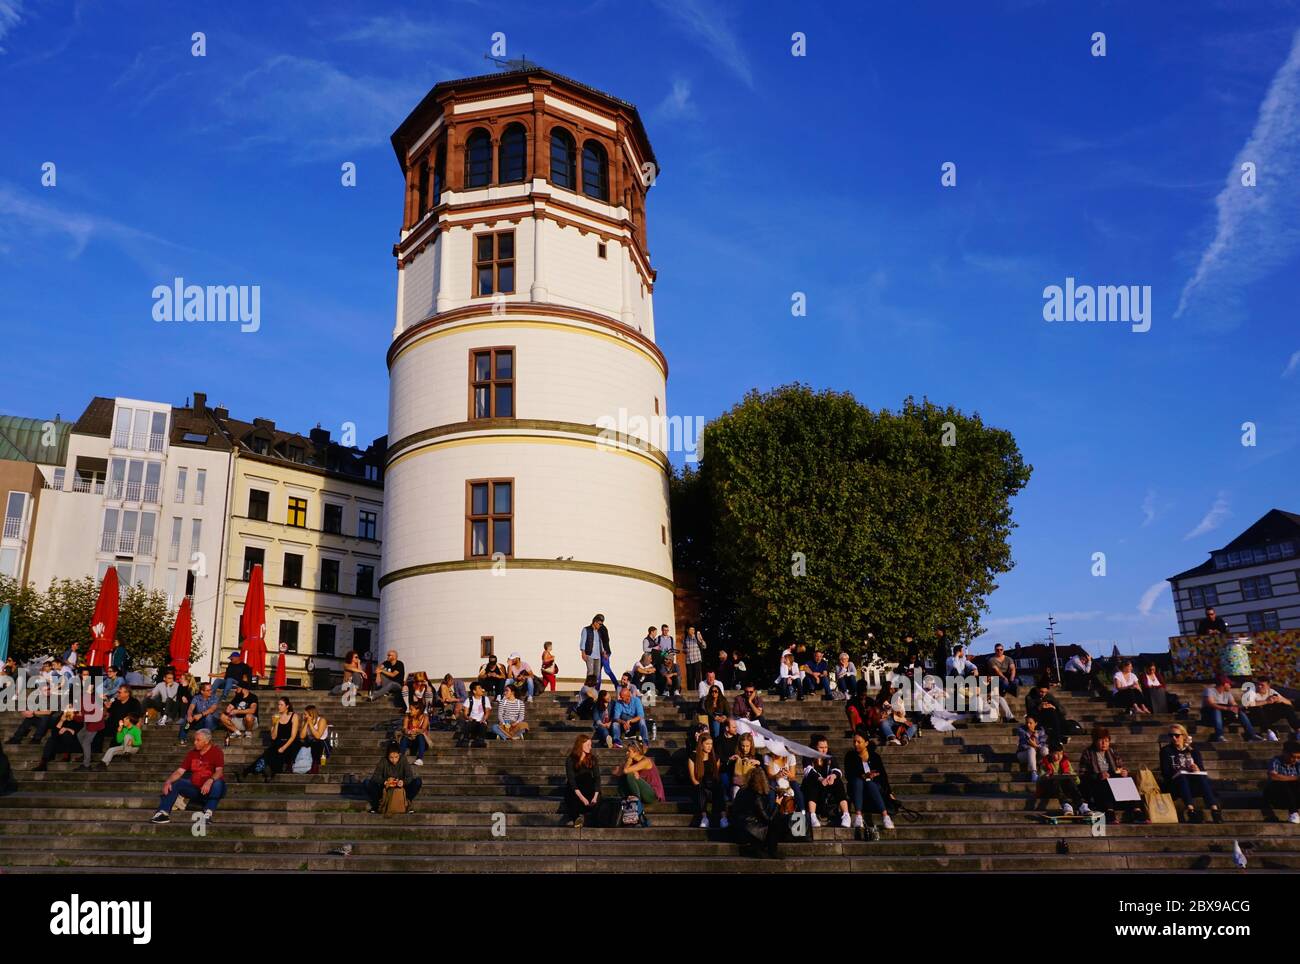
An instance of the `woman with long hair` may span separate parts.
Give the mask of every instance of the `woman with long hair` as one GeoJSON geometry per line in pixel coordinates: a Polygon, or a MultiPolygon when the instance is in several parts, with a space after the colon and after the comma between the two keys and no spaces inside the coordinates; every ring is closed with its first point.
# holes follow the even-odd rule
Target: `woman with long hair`
{"type": "Polygon", "coordinates": [[[1133,672],[1133,666],[1131,660],[1123,660],[1113,678],[1113,690],[1111,698],[1111,705],[1117,708],[1124,709],[1132,716],[1148,715],[1152,711],[1146,704],[1146,698],[1139,679],[1133,672]]]}
{"type": "Polygon", "coordinates": [[[349,650],[344,656],[342,669],[343,677],[342,682],[331,690],[331,696],[342,696],[345,692],[354,695],[360,692],[361,687],[366,677],[366,673],[358,655],[355,650],[349,650]]]}
{"type": "Polygon", "coordinates": [[[611,711],[609,704],[609,693],[602,690],[596,698],[591,711],[591,718],[593,722],[593,738],[597,744],[603,747],[609,745],[612,726],[611,711]]]}
{"type": "Polygon", "coordinates": [[[711,686],[707,694],[701,702],[701,713],[708,718],[708,723],[711,736],[717,739],[728,717],[730,709],[721,687],[715,684],[711,686]]]}
{"type": "Polygon", "coordinates": [[[600,796],[600,776],[599,766],[593,750],[593,741],[590,735],[579,734],[565,760],[566,788],[564,799],[564,809],[567,824],[580,829],[586,822],[594,817],[600,796]]]}
{"type": "Polygon", "coordinates": [[[750,771],[755,768],[762,769],[762,762],[756,750],[753,734],[745,731],[737,739],[736,751],[724,765],[731,774],[731,786],[737,790],[746,785],[750,771]]]}
{"type": "Polygon", "coordinates": [[[639,739],[634,738],[627,740],[625,760],[615,770],[615,774],[619,779],[619,790],[623,797],[636,799],[642,815],[642,825],[648,826],[649,822],[644,813],[647,807],[657,801],[658,798],[653,786],[648,781],[649,772],[653,767],[653,762],[646,754],[645,748],[639,739]]]}
{"type": "Polygon", "coordinates": [[[785,823],[770,803],[770,787],[763,768],[759,766],[750,769],[732,804],[732,824],[739,842],[754,854],[775,858],[779,856],[778,848],[782,835],[779,828],[785,823]]]}
{"type": "Polygon", "coordinates": [[[1214,823],[1222,823],[1222,817],[1212,785],[1199,750],[1193,746],[1189,733],[1182,724],[1174,723],[1169,726],[1170,742],[1160,749],[1160,763],[1162,774],[1167,786],[1183,800],[1185,807],[1185,818],[1188,823],[1201,823],[1203,819],[1194,804],[1196,795],[1200,795],[1210,810],[1214,823]]]}
{"type": "Polygon", "coordinates": [[[325,716],[321,714],[315,705],[307,705],[301,723],[300,737],[303,743],[312,753],[312,766],[309,773],[318,774],[323,761],[329,756],[328,736],[329,732],[329,723],[325,716]]]}
{"type": "Polygon", "coordinates": [[[257,771],[259,761],[264,781],[269,782],[277,774],[291,767],[300,743],[300,718],[293,710],[292,702],[286,697],[280,697],[277,703],[276,711],[270,722],[269,743],[261,756],[243,769],[240,776],[248,776],[257,771]]]}
{"type": "Polygon", "coordinates": [[[704,735],[698,741],[694,755],[688,759],[688,775],[695,792],[697,822],[702,829],[710,827],[709,812],[722,828],[726,828],[728,823],[723,811],[724,803],[721,780],[721,765],[714,750],[714,742],[712,736],[704,735]]]}
{"type": "Polygon", "coordinates": [[[881,815],[884,829],[895,829],[889,810],[889,805],[894,799],[887,775],[879,755],[866,737],[860,732],[854,734],[852,747],[846,755],[844,773],[854,814],[852,821],[852,828],[863,831],[871,840],[879,836],[874,824],[876,813],[881,815]]]}
{"type": "Polygon", "coordinates": [[[399,745],[401,752],[405,753],[412,748],[415,754],[412,764],[416,766],[423,766],[423,757],[428,748],[428,736],[429,718],[423,706],[417,702],[413,702],[403,718],[401,735],[399,745]]]}

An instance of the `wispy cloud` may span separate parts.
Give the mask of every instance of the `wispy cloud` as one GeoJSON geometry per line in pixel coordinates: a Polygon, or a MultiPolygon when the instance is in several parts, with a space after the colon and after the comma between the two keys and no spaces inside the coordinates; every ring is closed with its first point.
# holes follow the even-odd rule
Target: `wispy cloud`
{"type": "Polygon", "coordinates": [[[1292,353],[1282,374],[1282,377],[1289,377],[1300,369],[1300,350],[1292,353]]]}
{"type": "Polygon", "coordinates": [[[1145,527],[1154,521],[1157,515],[1156,494],[1154,489],[1147,490],[1147,492],[1142,504],[1143,520],[1142,525],[1145,527]]]}
{"type": "Polygon", "coordinates": [[[1197,525],[1184,536],[1184,541],[1192,539],[1217,529],[1224,520],[1231,515],[1228,498],[1228,493],[1224,491],[1219,493],[1211,507],[1197,525]]]}
{"type": "Polygon", "coordinates": [[[671,89],[662,101],[652,111],[652,118],[665,121],[687,119],[697,116],[697,105],[692,99],[691,83],[683,78],[678,78],[673,81],[671,89]]]}
{"type": "Polygon", "coordinates": [[[1235,160],[1226,183],[1216,198],[1217,220],[1215,236],[1201,256],[1195,272],[1182,291],[1175,317],[1181,316],[1192,304],[1205,302],[1223,317],[1232,317],[1241,290],[1288,260],[1300,241],[1300,196],[1294,188],[1300,177],[1300,31],[1295,32],[1288,57],[1274,77],[1260,107],[1253,132],[1235,160]],[[1242,164],[1255,164],[1258,185],[1251,187],[1242,185],[1242,164]]]}
{"type": "Polygon", "coordinates": [[[1163,580],[1151,585],[1142,595],[1137,606],[1139,613],[1144,616],[1151,615],[1156,603],[1160,597],[1169,587],[1168,581],[1163,580]]]}
{"type": "MultiPolygon", "coordinates": [[[[984,631],[981,635],[987,635],[996,631],[1021,626],[1032,626],[1046,631],[1049,613],[1044,612],[1017,616],[993,618],[980,621],[984,631]]],[[[1075,612],[1060,612],[1050,614],[1060,624],[1072,621],[1083,621],[1097,619],[1104,616],[1104,611],[1077,611],[1075,612]]]]}
{"type": "MultiPolygon", "coordinates": [[[[0,0],[0,44],[2,44],[5,36],[21,22],[23,13],[22,6],[22,0],[0,0]]],[[[0,53],[6,52],[4,46],[0,45],[0,53]]]]}
{"type": "Polygon", "coordinates": [[[320,151],[350,151],[383,145],[411,106],[419,101],[429,87],[353,75],[323,61],[290,55],[275,55],[242,76],[217,99],[232,129],[247,131],[238,146],[252,148],[270,145],[281,147],[302,160],[317,159],[320,151]]]}
{"type": "Polygon", "coordinates": [[[729,15],[707,0],[654,0],[657,7],[678,26],[715,54],[719,60],[748,87],[753,88],[754,84],[753,72],[748,59],[731,24],[729,15]]]}

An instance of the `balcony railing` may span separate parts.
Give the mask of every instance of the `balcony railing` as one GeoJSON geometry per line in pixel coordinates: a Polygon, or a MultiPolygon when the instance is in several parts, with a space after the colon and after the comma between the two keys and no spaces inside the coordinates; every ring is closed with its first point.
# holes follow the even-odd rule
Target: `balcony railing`
{"type": "Polygon", "coordinates": [[[115,552],[117,543],[117,534],[115,530],[105,530],[101,537],[100,552],[115,552]]]}
{"type": "Polygon", "coordinates": [[[169,551],[169,561],[174,563],[179,560],[180,546],[180,541],[174,541],[170,544],[169,551]]]}
{"type": "Polygon", "coordinates": [[[153,504],[160,504],[160,486],[156,483],[145,483],[143,487],[143,502],[153,504]]]}
{"type": "Polygon", "coordinates": [[[134,554],[135,548],[136,536],[134,532],[121,532],[118,537],[118,542],[116,552],[127,554],[134,554]]]}
{"type": "Polygon", "coordinates": [[[160,452],[163,450],[164,436],[159,433],[151,433],[149,436],[149,451],[154,452],[160,452]]]}
{"type": "Polygon", "coordinates": [[[22,518],[10,517],[5,517],[3,527],[3,538],[16,539],[21,538],[22,522],[22,518]]]}
{"type": "Polygon", "coordinates": [[[142,555],[149,556],[153,555],[154,547],[154,536],[141,534],[138,540],[138,553],[142,555]]]}
{"type": "Polygon", "coordinates": [[[114,432],[113,441],[113,446],[117,448],[130,448],[130,440],[131,436],[129,431],[122,430],[118,430],[114,432]]]}

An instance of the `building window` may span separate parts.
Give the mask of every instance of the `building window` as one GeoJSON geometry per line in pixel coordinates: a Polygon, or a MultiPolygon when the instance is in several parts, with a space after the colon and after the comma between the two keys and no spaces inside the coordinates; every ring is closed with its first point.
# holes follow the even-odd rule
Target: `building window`
{"type": "Polygon", "coordinates": [[[317,628],[316,654],[323,656],[335,656],[335,648],[336,626],[328,624],[319,624],[317,628]]]}
{"type": "Polygon", "coordinates": [[[583,193],[590,197],[603,201],[608,201],[608,166],[606,150],[599,143],[589,140],[583,146],[583,193]]]}
{"type": "Polygon", "coordinates": [[[248,500],[248,517],[253,520],[264,521],[268,520],[269,502],[269,492],[257,489],[250,489],[248,500]]]}
{"type": "Polygon", "coordinates": [[[466,173],[465,184],[466,188],[484,187],[490,184],[492,175],[492,150],[490,134],[480,127],[472,132],[466,142],[466,173]]]}
{"type": "Polygon", "coordinates": [[[661,542],[665,545],[667,545],[666,530],[666,526],[661,525],[661,542]]]}
{"type": "Polygon", "coordinates": [[[357,571],[356,596],[364,598],[373,598],[374,576],[374,566],[366,564],[358,564],[357,571]]]}
{"type": "Polygon", "coordinates": [[[269,441],[264,437],[254,437],[249,440],[249,445],[252,451],[256,454],[265,456],[269,454],[269,441]]]}
{"type": "Polygon", "coordinates": [[[471,419],[488,418],[511,418],[515,415],[513,348],[477,349],[471,352],[471,419]]]}
{"type": "Polygon", "coordinates": [[[205,502],[206,478],[206,470],[198,469],[196,473],[195,504],[202,506],[205,502]]]}
{"type": "Polygon", "coordinates": [[[480,658],[485,658],[494,654],[494,638],[491,636],[481,636],[480,641],[480,658]]]}
{"type": "Polygon", "coordinates": [[[191,546],[191,555],[200,552],[200,545],[202,529],[202,519],[192,519],[191,546]]]}
{"type": "Polygon", "coordinates": [[[248,581],[251,577],[254,566],[259,565],[264,565],[265,551],[263,548],[246,547],[244,552],[243,569],[243,577],[244,581],[248,581]]]}
{"type": "Polygon", "coordinates": [[[1240,589],[1244,601],[1253,601],[1258,599],[1271,598],[1273,594],[1271,580],[1268,576],[1240,579],[1240,589]]]}
{"type": "Polygon", "coordinates": [[[491,295],[495,293],[513,293],[515,289],[513,231],[491,234],[483,234],[475,236],[474,291],[477,296],[491,295]]]}
{"type": "Polygon", "coordinates": [[[282,583],[284,587],[300,588],[302,583],[303,556],[299,554],[285,553],[282,583]]]}
{"type": "Polygon", "coordinates": [[[597,254],[600,259],[607,259],[607,244],[604,242],[597,242],[597,254]]]}
{"type": "Polygon", "coordinates": [[[371,643],[371,631],[369,627],[354,627],[352,647],[357,654],[364,657],[369,652],[371,643]]]}
{"type": "Polygon", "coordinates": [[[379,466],[371,463],[364,463],[364,478],[369,481],[378,481],[380,473],[379,466]]]}
{"type": "Polygon", "coordinates": [[[325,503],[324,510],[323,526],[324,532],[331,534],[342,534],[343,509],[342,506],[333,504],[325,503]]]}
{"type": "Polygon", "coordinates": [[[185,501],[187,485],[187,469],[183,467],[178,469],[176,486],[175,501],[181,503],[185,501]]]}
{"type": "Polygon", "coordinates": [[[1253,633],[1280,630],[1280,624],[1277,610],[1246,613],[1249,631],[1253,633]]]}
{"type": "Polygon", "coordinates": [[[499,181],[503,184],[524,182],[526,174],[527,138],[524,126],[514,122],[508,126],[502,136],[499,149],[499,181]]]}
{"type": "Polygon", "coordinates": [[[304,448],[299,445],[289,445],[287,451],[287,456],[289,460],[298,463],[304,462],[305,452],[304,448]]]}
{"type": "Polygon", "coordinates": [[[179,517],[173,517],[172,522],[171,535],[168,558],[168,562],[179,562],[183,520],[179,517]]]}
{"type": "Polygon", "coordinates": [[[302,498],[294,497],[288,498],[287,525],[295,527],[304,528],[307,526],[307,500],[302,498]]]}
{"type": "Polygon", "coordinates": [[[377,538],[377,513],[369,510],[360,510],[358,514],[358,536],[363,539],[374,540],[377,538]]]}
{"type": "Polygon", "coordinates": [[[7,499],[3,527],[3,538],[18,539],[22,537],[23,522],[26,512],[27,494],[19,491],[9,491],[7,499]]]}
{"type": "Polygon", "coordinates": [[[489,557],[499,552],[507,557],[513,554],[513,480],[476,480],[468,483],[467,530],[467,558],[489,557]]]}
{"type": "Polygon", "coordinates": [[[1217,588],[1213,585],[1206,586],[1192,587],[1189,591],[1189,602],[1191,607],[1195,609],[1201,609],[1218,606],[1217,588]]]}
{"type": "Polygon", "coordinates": [[[288,652],[293,653],[297,653],[298,641],[298,622],[289,620],[280,620],[278,642],[285,645],[288,652]]]}
{"type": "Polygon", "coordinates": [[[5,548],[0,550],[0,576],[11,578],[17,578],[18,574],[17,568],[18,564],[18,550],[15,548],[5,548]]]}
{"type": "Polygon", "coordinates": [[[432,202],[435,207],[440,203],[442,193],[445,187],[446,175],[446,148],[445,141],[440,141],[436,150],[433,169],[433,197],[432,202]]]}
{"type": "Polygon", "coordinates": [[[320,581],[320,591],[334,593],[338,592],[340,565],[338,560],[324,558],[321,562],[320,581]]]}
{"type": "Polygon", "coordinates": [[[557,127],[552,130],[550,143],[551,181],[554,185],[571,190],[576,190],[575,171],[575,155],[576,151],[574,139],[565,129],[557,127]]]}

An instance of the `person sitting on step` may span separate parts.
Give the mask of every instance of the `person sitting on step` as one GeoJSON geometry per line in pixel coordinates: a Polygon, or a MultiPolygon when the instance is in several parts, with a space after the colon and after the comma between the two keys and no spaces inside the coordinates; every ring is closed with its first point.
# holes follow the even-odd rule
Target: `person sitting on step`
{"type": "Polygon", "coordinates": [[[609,693],[601,690],[589,715],[593,724],[592,737],[598,746],[605,747],[612,746],[613,742],[612,736],[613,730],[612,709],[609,704],[609,693]]]}
{"type": "Polygon", "coordinates": [[[1276,741],[1276,735],[1273,731],[1280,721],[1285,721],[1291,729],[1293,736],[1300,732],[1300,721],[1292,701],[1276,690],[1272,688],[1270,678],[1266,676],[1256,677],[1253,691],[1243,692],[1242,706],[1248,710],[1253,725],[1267,729],[1269,739],[1276,741]]]}
{"type": "Polygon", "coordinates": [[[168,777],[163,786],[158,809],[151,819],[152,824],[165,824],[170,822],[170,813],[178,797],[197,801],[205,820],[210,822],[219,803],[225,792],[223,751],[213,743],[211,732],[200,728],[193,735],[193,748],[187,753],[179,767],[168,777]]]}
{"type": "Polygon", "coordinates": [[[526,721],[526,704],[523,698],[523,687],[516,685],[507,687],[504,698],[498,703],[498,722],[493,728],[493,732],[500,740],[523,740],[529,731],[529,725],[526,721]]]}
{"type": "Polygon", "coordinates": [[[270,722],[269,742],[261,756],[246,766],[239,774],[241,778],[260,771],[265,782],[269,782],[277,775],[291,768],[300,745],[300,717],[293,711],[292,701],[282,696],[277,702],[276,711],[270,722]]]}
{"type": "Polygon", "coordinates": [[[738,841],[752,854],[775,858],[780,857],[779,844],[791,839],[788,819],[776,811],[771,802],[771,792],[763,767],[756,767],[750,771],[732,803],[731,827],[738,841]]]}
{"type": "Polygon", "coordinates": [[[329,692],[331,696],[342,696],[346,694],[354,700],[364,684],[367,676],[359,655],[355,650],[349,650],[344,656],[342,668],[342,681],[329,692]]]}
{"type": "Polygon", "coordinates": [[[803,682],[803,674],[794,661],[794,654],[790,651],[786,651],[781,658],[776,683],[782,703],[793,697],[801,701],[804,697],[803,682]]]}
{"type": "Polygon", "coordinates": [[[804,692],[809,695],[818,690],[822,691],[822,700],[827,701],[833,699],[833,693],[831,689],[831,682],[833,677],[832,670],[822,651],[819,649],[814,651],[813,658],[809,661],[803,680],[804,692]]]}
{"type": "Polygon", "coordinates": [[[1038,680],[1035,685],[1027,694],[1025,700],[1026,713],[1032,716],[1047,730],[1051,743],[1068,743],[1067,720],[1051,693],[1051,678],[1044,674],[1038,680]]]}
{"type": "Polygon", "coordinates": [[[460,727],[457,739],[457,746],[469,745],[482,748],[485,744],[492,703],[481,681],[475,680],[471,685],[469,697],[464,701],[459,712],[460,718],[460,727]]]}
{"type": "Polygon", "coordinates": [[[1169,742],[1160,748],[1160,768],[1166,786],[1184,801],[1187,823],[1201,823],[1202,819],[1194,804],[1195,796],[1199,794],[1209,808],[1214,823],[1222,823],[1222,817],[1212,785],[1200,753],[1192,744],[1188,731],[1181,724],[1173,723],[1169,729],[1169,742]]]}
{"type": "Polygon", "coordinates": [[[806,811],[806,803],[801,786],[802,774],[796,756],[788,751],[781,753],[767,752],[763,757],[763,764],[767,775],[771,796],[771,802],[779,812],[787,815],[806,811]]]}
{"type": "Polygon", "coordinates": [[[854,813],[851,826],[873,840],[878,836],[874,823],[875,814],[881,814],[884,829],[893,830],[894,826],[889,809],[890,803],[896,803],[883,763],[873,744],[860,733],[854,733],[852,746],[847,752],[843,770],[854,813]]]}
{"type": "Polygon", "coordinates": [[[600,800],[600,768],[593,749],[592,736],[579,734],[565,760],[566,784],[564,807],[566,823],[577,829],[589,822],[594,825],[600,800]]]}
{"type": "Polygon", "coordinates": [[[801,785],[811,828],[821,827],[818,814],[830,820],[838,813],[841,827],[849,828],[851,824],[848,799],[843,771],[835,763],[829,752],[829,741],[825,735],[815,733],[809,744],[821,755],[810,759],[804,767],[801,785]]]}
{"type": "Polygon", "coordinates": [[[986,669],[991,676],[1000,693],[1009,693],[1013,696],[1017,696],[1019,685],[1015,661],[1006,654],[1004,645],[999,643],[994,646],[994,653],[985,660],[986,669]]]}
{"type": "Polygon", "coordinates": [[[1113,707],[1123,710],[1133,716],[1149,715],[1152,711],[1145,701],[1145,697],[1139,678],[1133,671],[1132,660],[1122,660],[1113,677],[1113,689],[1110,702],[1113,707]]]}
{"type": "Polygon", "coordinates": [[[409,755],[413,751],[412,765],[423,766],[423,757],[428,747],[427,735],[429,723],[428,715],[418,703],[412,705],[403,717],[400,729],[396,735],[401,753],[409,755]]]}
{"type": "Polygon", "coordinates": [[[715,683],[701,701],[700,706],[700,713],[707,720],[711,736],[715,738],[719,736],[729,717],[729,708],[721,687],[715,683]]]}
{"type": "MultiPolygon", "coordinates": [[[[736,738],[734,751],[723,760],[724,774],[724,783],[730,783],[730,791],[733,796],[741,787],[745,786],[751,770],[755,768],[762,768],[762,762],[757,752],[753,733],[740,733],[736,738]]],[[[726,740],[725,734],[722,740],[726,740]]]]}
{"type": "Polygon", "coordinates": [[[415,673],[409,683],[405,686],[403,695],[405,704],[409,708],[417,704],[422,708],[426,715],[432,712],[435,702],[435,693],[426,673],[421,671],[415,673]]]}
{"type": "Polygon", "coordinates": [[[405,792],[407,814],[415,813],[414,802],[422,786],[422,780],[416,775],[412,765],[396,743],[389,743],[370,777],[363,781],[362,788],[369,802],[368,812],[374,814],[378,812],[385,790],[401,788],[405,792]]]}
{"type": "Polygon", "coordinates": [[[649,732],[641,699],[630,686],[624,686],[620,690],[612,712],[614,746],[622,746],[626,735],[637,735],[643,743],[649,742],[649,732]]]}
{"type": "Polygon", "coordinates": [[[83,744],[84,721],[74,707],[69,707],[58,714],[57,721],[51,731],[42,749],[40,761],[30,769],[40,772],[47,771],[49,762],[59,755],[66,755],[70,758],[72,754],[84,753],[84,760],[79,769],[88,771],[90,755],[88,740],[83,744]]]}
{"type": "Polygon", "coordinates": [[[115,745],[106,750],[101,761],[105,767],[118,755],[131,755],[137,753],[142,745],[142,735],[139,717],[129,715],[120,722],[114,741],[115,745]]]}
{"type": "MultiPolygon", "coordinates": [[[[210,735],[220,729],[221,698],[213,692],[212,682],[203,682],[199,687],[198,692],[187,706],[185,716],[179,730],[177,742],[183,744],[187,742],[187,735],[191,730],[207,729],[210,735]]],[[[116,725],[115,720],[112,725],[116,725]]]]}
{"type": "Polygon", "coordinates": [[[757,693],[755,686],[748,682],[734,700],[732,706],[732,716],[738,719],[748,720],[761,726],[765,725],[763,697],[757,693]]]}
{"type": "Polygon", "coordinates": [[[892,683],[886,679],[876,700],[879,713],[879,732],[889,745],[905,745],[917,737],[920,728],[907,716],[903,694],[895,689],[892,683]]]}
{"type": "Polygon", "coordinates": [[[221,712],[218,721],[220,729],[225,735],[225,745],[229,746],[231,739],[251,739],[258,728],[258,699],[245,683],[236,683],[235,691],[230,701],[221,712]]]}
{"type": "Polygon", "coordinates": [[[156,725],[165,726],[169,720],[178,720],[185,714],[180,699],[180,683],[174,670],[169,667],[164,672],[162,681],[155,685],[142,703],[147,715],[152,712],[156,717],[156,725]]]}
{"type": "Polygon", "coordinates": [[[319,774],[322,763],[330,754],[328,741],[329,731],[329,723],[325,716],[321,714],[315,705],[307,705],[301,721],[300,741],[302,745],[309,749],[312,757],[312,765],[308,773],[319,774]]]}
{"type": "Polygon", "coordinates": [[[1229,677],[1225,675],[1219,677],[1214,685],[1205,688],[1202,698],[1201,723],[1214,728],[1214,735],[1209,742],[1215,743],[1224,741],[1225,723],[1233,721],[1239,723],[1248,741],[1258,742],[1265,739],[1256,733],[1248,713],[1238,705],[1232,691],[1232,683],[1229,677]]]}
{"type": "Polygon", "coordinates": [[[1050,740],[1047,732],[1032,715],[1026,715],[1023,725],[1017,728],[1015,732],[1018,742],[1016,756],[1024,764],[1032,782],[1038,781],[1040,765],[1048,754],[1050,740]]]}
{"type": "Polygon", "coordinates": [[[630,739],[627,744],[625,760],[614,769],[614,774],[618,779],[619,794],[625,799],[635,799],[641,814],[641,826],[649,826],[649,821],[645,814],[645,809],[657,801],[658,797],[653,786],[649,781],[649,771],[653,769],[653,763],[647,755],[644,744],[636,739],[630,739]]]}
{"type": "Polygon", "coordinates": [[[1145,823],[1141,808],[1141,801],[1117,801],[1109,785],[1111,779],[1131,775],[1112,744],[1111,734],[1107,728],[1099,726],[1093,730],[1089,746],[1081,755],[1079,765],[1080,791],[1092,810],[1104,811],[1108,822],[1115,822],[1117,811],[1124,811],[1127,823],[1145,823]]]}
{"type": "Polygon", "coordinates": [[[1167,687],[1164,680],[1155,663],[1148,661],[1139,676],[1143,694],[1143,701],[1153,714],[1161,715],[1186,712],[1187,708],[1167,687]]]}
{"type": "Polygon", "coordinates": [[[1087,815],[1091,812],[1089,806],[1083,800],[1076,777],[1073,773],[1063,745],[1052,743],[1046,756],[1042,761],[1039,777],[1035,784],[1035,792],[1040,809],[1048,800],[1057,799],[1060,803],[1063,816],[1073,816],[1076,810],[1082,815],[1087,815]]]}
{"type": "Polygon", "coordinates": [[[631,681],[638,691],[645,693],[647,685],[656,689],[659,678],[658,670],[654,662],[654,651],[643,651],[631,670],[631,681]]]}
{"type": "Polygon", "coordinates": [[[480,667],[477,678],[488,694],[499,700],[504,694],[506,682],[506,670],[504,664],[500,663],[495,655],[489,653],[486,663],[480,667]]]}
{"type": "Polygon", "coordinates": [[[695,795],[695,820],[698,826],[706,829],[710,827],[710,813],[713,821],[723,828],[728,826],[725,810],[725,801],[721,778],[721,762],[718,758],[712,736],[706,734],[701,736],[696,745],[694,753],[687,760],[688,776],[695,795]]]}
{"type": "Polygon", "coordinates": [[[524,699],[529,703],[533,701],[538,685],[538,680],[530,664],[523,660],[521,654],[517,652],[512,652],[505,666],[508,686],[512,686],[519,691],[519,698],[524,699]]]}
{"type": "Polygon", "coordinates": [[[374,688],[367,698],[368,702],[372,702],[386,695],[395,694],[401,697],[406,676],[405,663],[398,658],[397,650],[389,650],[386,655],[386,659],[377,668],[374,688]]]}
{"type": "Polygon", "coordinates": [[[1267,777],[1264,787],[1264,796],[1266,804],[1272,808],[1285,809],[1288,813],[1288,821],[1292,824],[1300,824],[1300,742],[1293,739],[1286,742],[1282,748],[1282,753],[1272,759],[1268,767],[1267,777]]]}

